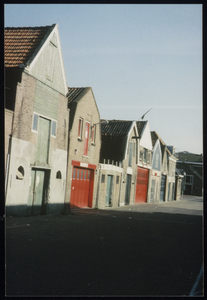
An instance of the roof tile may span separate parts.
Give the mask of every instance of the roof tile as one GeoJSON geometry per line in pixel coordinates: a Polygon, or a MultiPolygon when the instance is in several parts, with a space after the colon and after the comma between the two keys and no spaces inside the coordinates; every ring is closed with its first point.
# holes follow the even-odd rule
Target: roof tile
{"type": "Polygon", "coordinates": [[[9,27],[5,28],[4,35],[4,61],[5,67],[17,67],[21,64],[26,64],[26,63],[32,55],[48,31],[52,26],[44,26],[40,27],[19,27],[15,28],[13,27],[9,27]]]}

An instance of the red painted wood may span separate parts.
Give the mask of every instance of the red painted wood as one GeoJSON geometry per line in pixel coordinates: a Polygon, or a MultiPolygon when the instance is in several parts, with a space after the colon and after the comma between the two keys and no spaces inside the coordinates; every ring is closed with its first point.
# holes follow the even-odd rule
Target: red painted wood
{"type": "Polygon", "coordinates": [[[83,155],[87,156],[88,154],[88,147],[89,133],[90,125],[87,121],[85,124],[84,140],[84,148],[83,155]]]}
{"type": "Polygon", "coordinates": [[[137,172],[136,192],[135,203],[139,203],[146,202],[147,200],[147,196],[148,178],[148,169],[146,169],[138,167],[137,172]]]}
{"type": "Polygon", "coordinates": [[[93,192],[94,178],[94,170],[90,170],[85,168],[81,168],[74,166],[73,169],[73,175],[71,189],[71,193],[70,204],[71,208],[76,208],[76,207],[80,208],[87,207],[91,207],[92,209],[93,192]]]}

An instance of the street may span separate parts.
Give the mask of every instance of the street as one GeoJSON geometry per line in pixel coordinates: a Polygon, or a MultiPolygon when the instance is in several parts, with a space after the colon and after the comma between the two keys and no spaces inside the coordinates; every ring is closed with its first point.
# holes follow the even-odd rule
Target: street
{"type": "Polygon", "coordinates": [[[144,203],[121,207],[115,210],[81,209],[73,210],[69,215],[45,215],[29,217],[7,217],[5,226],[6,232],[6,296],[79,296],[104,296],[108,295],[127,296],[184,296],[203,295],[203,279],[201,270],[203,262],[203,225],[202,221],[203,209],[203,198],[194,196],[184,196],[182,200],[157,204],[148,204],[144,203]]]}

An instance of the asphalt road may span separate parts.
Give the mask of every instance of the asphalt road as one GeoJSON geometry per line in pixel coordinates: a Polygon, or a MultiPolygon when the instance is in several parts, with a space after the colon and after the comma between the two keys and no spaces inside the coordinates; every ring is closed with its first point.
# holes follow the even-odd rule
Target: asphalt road
{"type": "Polygon", "coordinates": [[[184,200],[158,204],[138,204],[119,208],[115,211],[108,209],[104,210],[88,209],[74,210],[70,215],[52,216],[48,215],[31,217],[7,217],[5,226],[6,230],[6,296],[77,296],[81,295],[90,296],[96,295],[104,296],[108,295],[127,296],[174,296],[203,295],[202,273],[201,269],[203,261],[202,207],[203,203],[201,197],[184,197],[184,200]]]}

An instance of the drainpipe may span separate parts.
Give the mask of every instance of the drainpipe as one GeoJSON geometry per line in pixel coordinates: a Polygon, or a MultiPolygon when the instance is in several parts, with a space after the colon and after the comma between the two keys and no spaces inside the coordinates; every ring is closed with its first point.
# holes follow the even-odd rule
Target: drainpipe
{"type": "Polygon", "coordinates": [[[96,202],[96,208],[99,208],[99,200],[100,194],[101,180],[101,166],[99,163],[99,171],[98,184],[98,188],[96,202]]]}
{"type": "Polygon", "coordinates": [[[6,199],[8,187],[9,170],[10,166],[11,155],[12,139],[12,134],[10,134],[9,137],[9,144],[7,158],[6,168],[5,181],[5,199],[6,199]]]}
{"type": "MultiPolygon", "coordinates": [[[[69,166],[69,152],[70,136],[70,129],[69,125],[70,119],[70,110],[68,107],[68,136],[67,151],[67,155],[66,172],[66,178],[65,191],[64,204],[62,214],[68,214],[70,211],[70,202],[67,202],[67,197],[68,192],[67,194],[68,185],[68,180],[70,177],[69,178],[70,172],[70,170],[68,170],[69,166]]],[[[66,96],[67,98],[67,95],[66,96]]],[[[73,174],[72,175],[73,177],[73,174]]]]}

